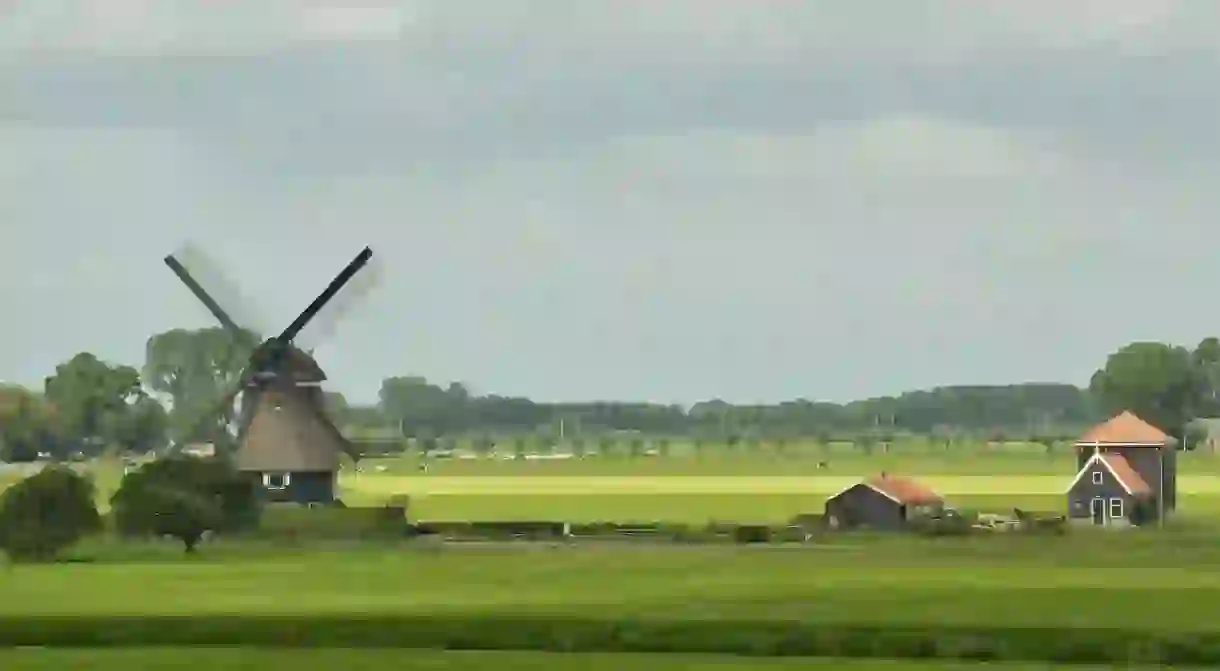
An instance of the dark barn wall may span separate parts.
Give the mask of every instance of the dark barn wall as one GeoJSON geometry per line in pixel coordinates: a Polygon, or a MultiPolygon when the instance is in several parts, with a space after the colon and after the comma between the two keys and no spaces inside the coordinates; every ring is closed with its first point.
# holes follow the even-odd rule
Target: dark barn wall
{"type": "Polygon", "coordinates": [[[1175,509],[1176,503],[1176,452],[1171,448],[1162,449],[1142,447],[1133,447],[1129,448],[1110,448],[1105,451],[1121,454],[1141,476],[1152,490],[1155,497],[1160,491],[1158,480],[1161,476],[1161,456],[1164,452],[1164,480],[1163,484],[1166,510],[1171,511],[1175,509]]]}
{"type": "Polygon", "coordinates": [[[858,484],[826,502],[826,516],[834,515],[843,522],[845,528],[866,526],[872,529],[889,530],[901,529],[905,523],[904,507],[887,498],[864,484],[858,484]]]}
{"type": "Polygon", "coordinates": [[[266,501],[278,503],[293,502],[302,504],[315,502],[328,503],[334,501],[335,487],[335,474],[331,472],[307,472],[299,471],[290,473],[288,486],[284,489],[267,489],[263,484],[263,473],[251,473],[266,501]]]}
{"type": "Polygon", "coordinates": [[[1124,502],[1124,515],[1129,516],[1132,504],[1131,498],[1118,482],[1111,472],[1102,463],[1094,463],[1068,493],[1068,516],[1073,519],[1091,519],[1091,500],[1096,497],[1104,498],[1108,507],[1110,498],[1122,498],[1124,502]],[[1095,486],[1092,482],[1092,472],[1102,472],[1104,479],[1103,484],[1095,486]]]}

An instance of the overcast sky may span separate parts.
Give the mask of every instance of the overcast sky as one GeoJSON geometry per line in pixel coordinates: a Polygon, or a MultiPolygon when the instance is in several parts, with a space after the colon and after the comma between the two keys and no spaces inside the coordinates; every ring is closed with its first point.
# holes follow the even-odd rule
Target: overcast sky
{"type": "Polygon", "coordinates": [[[374,399],[381,377],[400,373],[467,382],[474,390],[554,400],[635,399],[685,403],[712,397],[745,402],[796,398],[841,400],[945,384],[1086,380],[1110,351],[1134,339],[1192,342],[1220,331],[1220,4],[1212,0],[835,0],[457,0],[379,1],[0,0],[0,315],[0,379],[38,385],[56,364],[80,350],[139,366],[150,333],[213,322],[160,260],[189,239],[222,262],[266,329],[280,329],[367,243],[383,262],[381,283],[326,339],[318,355],[335,388],[355,399],[374,399]]]}

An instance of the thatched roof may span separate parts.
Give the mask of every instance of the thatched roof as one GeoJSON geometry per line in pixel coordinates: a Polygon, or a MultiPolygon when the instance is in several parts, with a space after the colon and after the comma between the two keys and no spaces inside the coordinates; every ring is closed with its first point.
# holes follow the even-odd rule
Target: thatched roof
{"type": "Polygon", "coordinates": [[[352,451],[351,445],[322,413],[316,410],[305,395],[277,390],[266,390],[261,393],[248,424],[244,429],[236,456],[237,467],[244,471],[270,472],[293,471],[334,471],[338,469],[341,454],[352,451]]]}
{"type": "MultiPolygon", "coordinates": [[[[292,345],[279,363],[275,372],[288,378],[297,383],[319,383],[325,381],[327,377],[314,358],[306,352],[292,345]]],[[[271,346],[264,344],[260,351],[256,352],[252,358],[256,366],[261,369],[264,361],[271,356],[272,351],[271,346]]]]}

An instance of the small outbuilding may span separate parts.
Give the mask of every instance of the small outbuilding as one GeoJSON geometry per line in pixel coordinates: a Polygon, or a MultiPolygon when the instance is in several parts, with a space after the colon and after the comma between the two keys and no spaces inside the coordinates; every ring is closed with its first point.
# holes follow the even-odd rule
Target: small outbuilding
{"type": "Polygon", "coordinates": [[[1117,526],[1138,525],[1150,518],[1155,520],[1155,493],[1145,480],[1121,454],[1097,452],[1091,456],[1070,485],[1068,492],[1073,508],[1071,518],[1080,521],[1087,520],[1094,525],[1117,526]],[[1083,515],[1086,500],[1088,517],[1083,515]]]}
{"type": "Polygon", "coordinates": [[[1176,509],[1176,464],[1175,439],[1132,413],[1125,411],[1086,432],[1076,443],[1078,472],[1067,489],[1068,518],[1074,522],[1110,526],[1138,525],[1163,518],[1176,509]]]}
{"type": "Polygon", "coordinates": [[[825,522],[830,528],[842,529],[865,528],[879,530],[898,530],[904,528],[913,513],[921,509],[935,509],[943,506],[944,499],[927,487],[909,478],[881,473],[847,488],[827,499],[825,506],[825,522]]]}

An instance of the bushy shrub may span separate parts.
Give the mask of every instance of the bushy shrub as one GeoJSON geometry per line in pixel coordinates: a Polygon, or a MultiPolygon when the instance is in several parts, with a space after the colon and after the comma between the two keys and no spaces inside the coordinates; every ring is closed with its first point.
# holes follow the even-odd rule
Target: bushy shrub
{"type": "Polygon", "coordinates": [[[772,530],[769,526],[763,525],[739,525],[734,530],[734,541],[740,544],[765,543],[771,542],[772,537],[772,530]]]}
{"type": "Polygon", "coordinates": [[[6,489],[0,497],[0,546],[12,561],[46,561],[54,559],[58,553],[86,535],[102,530],[102,521],[94,500],[95,490],[92,481],[68,468],[48,467],[6,489]]]}
{"type": "Polygon", "coordinates": [[[348,507],[306,507],[294,504],[268,505],[263,511],[257,533],[258,537],[275,540],[314,540],[335,541],[389,539],[402,538],[408,535],[409,528],[404,508],[392,506],[348,507]]]}
{"type": "Polygon", "coordinates": [[[257,524],[259,505],[255,483],[238,472],[223,460],[184,456],[160,459],[146,464],[124,476],[119,488],[110,499],[116,528],[122,535],[133,536],[146,535],[171,536],[181,541],[188,553],[193,551],[206,532],[232,532],[251,528],[257,524]]]}

